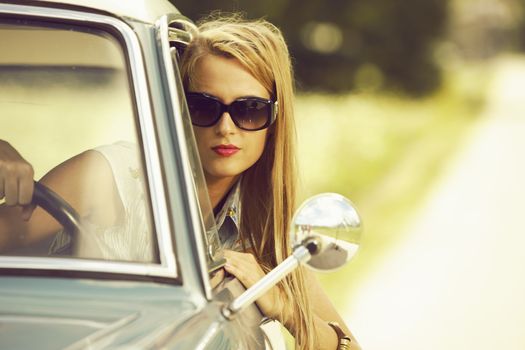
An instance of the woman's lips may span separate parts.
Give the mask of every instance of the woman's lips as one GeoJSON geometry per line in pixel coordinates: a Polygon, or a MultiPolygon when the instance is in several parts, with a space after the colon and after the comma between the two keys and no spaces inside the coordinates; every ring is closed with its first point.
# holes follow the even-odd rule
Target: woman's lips
{"type": "Polygon", "coordinates": [[[212,147],[212,148],[215,152],[221,156],[223,156],[227,157],[231,156],[240,150],[239,149],[237,146],[228,144],[229,145],[220,145],[212,147]]]}

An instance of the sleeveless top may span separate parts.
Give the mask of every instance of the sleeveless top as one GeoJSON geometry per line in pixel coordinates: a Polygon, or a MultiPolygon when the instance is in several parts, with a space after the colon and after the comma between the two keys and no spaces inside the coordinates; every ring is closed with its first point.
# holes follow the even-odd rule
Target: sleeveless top
{"type": "MultiPolygon", "coordinates": [[[[78,237],[78,251],[73,255],[86,258],[140,262],[154,262],[154,240],[148,214],[148,207],[145,199],[143,177],[138,156],[140,154],[133,143],[127,142],[117,142],[117,143],[98,147],[92,150],[104,156],[111,169],[124,212],[115,224],[111,226],[101,226],[94,223],[87,218],[81,218],[85,233],[80,233],[78,237]]],[[[70,236],[61,230],[56,236],[50,248],[50,254],[72,254],[70,236]]]]}

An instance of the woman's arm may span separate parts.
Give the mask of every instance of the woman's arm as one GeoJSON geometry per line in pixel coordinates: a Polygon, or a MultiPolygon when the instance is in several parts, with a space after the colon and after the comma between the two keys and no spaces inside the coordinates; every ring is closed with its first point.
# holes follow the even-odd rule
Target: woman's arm
{"type": "MultiPolygon", "coordinates": [[[[0,180],[4,187],[5,203],[0,206],[0,252],[37,242],[57,232],[61,227],[59,223],[42,209],[37,207],[31,214],[32,207],[28,207],[32,197],[33,187],[33,174],[31,165],[21,157],[12,146],[5,142],[0,141],[0,180]]],[[[93,151],[87,151],[67,160],[47,173],[40,181],[54,191],[73,207],[83,217],[89,216],[93,221],[102,224],[112,224],[123,210],[109,164],[100,153],[93,151]]]]}
{"type": "MultiPolygon", "coordinates": [[[[325,349],[334,350],[338,348],[338,337],[334,330],[328,323],[334,321],[338,323],[346,335],[348,335],[352,340],[350,349],[360,349],[359,345],[339,315],[322,289],[314,274],[307,270],[307,281],[314,317],[315,331],[320,349],[325,349]]],[[[225,267],[226,271],[237,277],[247,289],[264,276],[265,274],[252,253],[242,253],[229,250],[225,250],[224,254],[227,261],[225,267]]],[[[278,320],[289,330],[291,334],[295,334],[295,326],[286,320],[281,319],[281,315],[291,315],[291,311],[283,311],[293,303],[286,303],[277,287],[274,287],[256,301],[257,305],[266,316],[278,320]]]]}
{"type": "MultiPolygon", "coordinates": [[[[314,321],[318,339],[335,339],[337,345],[337,336],[334,338],[335,331],[332,327],[328,325],[328,322],[337,322],[345,334],[351,338],[351,349],[360,349],[360,347],[356,340],[322,288],[314,273],[305,269],[306,281],[310,294],[310,298],[314,313],[314,321]]],[[[328,341],[326,349],[335,349],[338,347],[333,344],[328,345],[328,341]]],[[[323,341],[320,346],[324,346],[323,341]]]]}

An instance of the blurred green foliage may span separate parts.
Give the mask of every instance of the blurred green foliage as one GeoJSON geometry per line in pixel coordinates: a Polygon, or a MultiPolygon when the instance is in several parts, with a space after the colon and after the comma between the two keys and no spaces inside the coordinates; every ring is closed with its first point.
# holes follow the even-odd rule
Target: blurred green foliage
{"type": "Polygon", "coordinates": [[[267,1],[227,0],[171,0],[183,14],[196,21],[214,10],[229,12],[244,12],[247,18],[255,18],[264,17],[282,29],[293,57],[299,89],[306,90],[341,92],[354,89],[363,90],[376,90],[383,89],[394,90],[414,95],[424,95],[437,89],[441,82],[441,74],[433,59],[434,43],[444,34],[447,21],[448,0],[405,0],[401,1],[383,0],[310,0],[306,1],[296,0],[267,1]]]}
{"type": "MultiPolygon", "coordinates": [[[[331,94],[321,93],[301,93],[297,95],[296,109],[300,178],[299,202],[315,194],[323,192],[338,192],[350,198],[355,204],[362,218],[364,228],[359,251],[349,264],[334,272],[317,274],[331,301],[343,315],[351,314],[356,306],[353,301],[360,287],[374,269],[395,246],[403,243],[405,228],[431,191],[438,177],[465,140],[465,136],[483,113],[493,72],[492,66],[487,63],[472,63],[467,65],[457,65],[444,70],[442,87],[434,93],[419,99],[388,93],[331,94]]],[[[288,349],[294,349],[291,336],[285,332],[288,349]]]]}
{"type": "Polygon", "coordinates": [[[373,268],[382,256],[402,240],[403,228],[424,201],[437,177],[460,147],[466,134],[484,110],[487,90],[492,77],[492,68],[487,64],[481,63],[444,70],[442,89],[420,100],[392,94],[375,94],[371,93],[339,95],[317,94],[299,94],[297,100],[297,115],[300,173],[302,182],[300,200],[320,192],[338,192],[350,198],[356,205],[362,217],[364,226],[361,249],[352,262],[336,272],[319,276],[333,303],[342,306],[351,300],[360,282],[373,268]]]}

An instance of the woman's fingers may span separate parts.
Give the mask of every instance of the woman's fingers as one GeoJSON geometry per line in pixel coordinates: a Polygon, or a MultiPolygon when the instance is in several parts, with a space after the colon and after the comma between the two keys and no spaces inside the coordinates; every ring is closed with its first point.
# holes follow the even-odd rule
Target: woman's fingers
{"type": "Polygon", "coordinates": [[[214,288],[221,283],[224,279],[225,274],[224,269],[223,270],[222,268],[217,271],[214,272],[211,277],[210,280],[211,287],[214,288]]]}
{"type": "Polygon", "coordinates": [[[34,188],[34,184],[33,179],[34,175],[32,167],[28,164],[24,164],[19,171],[18,186],[18,203],[21,205],[27,205],[31,203],[33,195],[34,188]]]}
{"type": "MultiPolygon", "coordinates": [[[[243,253],[227,250],[223,253],[227,261],[225,266],[225,270],[236,277],[246,288],[250,287],[266,275],[257,261],[254,255],[250,253],[243,253]]],[[[263,313],[267,316],[278,320],[281,314],[280,310],[282,305],[281,295],[277,287],[273,287],[261,297],[256,302],[263,313]]]]}
{"type": "MultiPolygon", "coordinates": [[[[22,157],[10,144],[4,141],[0,140],[0,199],[5,199],[5,203],[10,206],[19,205],[27,205],[31,203],[34,187],[33,181],[34,173],[32,166],[26,161],[22,157]]],[[[30,207],[25,211],[31,213],[30,207]]]]}
{"type": "Polygon", "coordinates": [[[5,199],[5,203],[9,206],[13,206],[18,204],[18,178],[13,174],[7,173],[4,177],[4,185],[5,199]]]}
{"type": "Polygon", "coordinates": [[[264,272],[258,263],[253,254],[237,252],[229,250],[225,250],[224,254],[227,261],[225,268],[227,271],[239,279],[240,282],[247,288],[251,287],[255,283],[261,278],[265,275],[264,272]]]}
{"type": "Polygon", "coordinates": [[[24,205],[22,208],[21,214],[21,218],[25,221],[27,221],[30,219],[33,212],[36,206],[33,204],[27,204],[29,205],[24,205]]]}
{"type": "Polygon", "coordinates": [[[224,255],[227,261],[225,268],[229,273],[233,275],[247,288],[251,286],[261,278],[265,275],[264,274],[258,263],[256,261],[252,254],[242,253],[231,251],[225,251],[224,255]]]}

